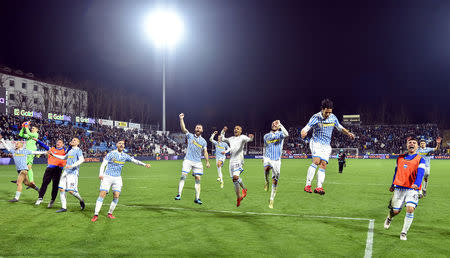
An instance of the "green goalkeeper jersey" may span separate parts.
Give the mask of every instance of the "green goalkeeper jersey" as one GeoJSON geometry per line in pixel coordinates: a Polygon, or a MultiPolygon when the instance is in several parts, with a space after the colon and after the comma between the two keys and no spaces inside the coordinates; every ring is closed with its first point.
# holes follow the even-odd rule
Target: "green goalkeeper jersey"
{"type": "Polygon", "coordinates": [[[22,127],[21,131],[19,132],[19,136],[25,138],[26,140],[26,149],[33,151],[36,151],[37,149],[36,145],[36,141],[32,139],[34,138],[38,139],[39,136],[37,132],[35,133],[33,133],[27,128],[22,127]]]}

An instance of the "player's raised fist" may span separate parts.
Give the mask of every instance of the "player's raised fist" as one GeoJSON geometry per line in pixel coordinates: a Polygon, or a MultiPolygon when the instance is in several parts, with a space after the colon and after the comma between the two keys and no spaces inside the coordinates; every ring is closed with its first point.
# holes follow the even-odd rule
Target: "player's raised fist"
{"type": "Polygon", "coordinates": [[[218,131],[214,131],[213,133],[214,135],[218,133],[218,131]]]}
{"type": "Polygon", "coordinates": [[[223,129],[224,132],[225,130],[225,133],[228,129],[226,125],[223,129]]]}
{"type": "Polygon", "coordinates": [[[349,133],[349,135],[350,139],[354,140],[355,139],[355,135],[353,133],[349,133]]]}
{"type": "Polygon", "coordinates": [[[303,130],[301,132],[301,138],[305,138],[307,136],[307,132],[303,130]]]}
{"type": "Polygon", "coordinates": [[[439,137],[436,139],[436,143],[441,143],[442,139],[443,138],[439,137]]]}
{"type": "Polygon", "coordinates": [[[249,134],[249,136],[248,134],[249,138],[254,138],[254,134],[249,134]]]}
{"type": "Polygon", "coordinates": [[[180,113],[182,114],[179,114],[179,118],[182,119],[184,118],[184,113],[180,113]]]}

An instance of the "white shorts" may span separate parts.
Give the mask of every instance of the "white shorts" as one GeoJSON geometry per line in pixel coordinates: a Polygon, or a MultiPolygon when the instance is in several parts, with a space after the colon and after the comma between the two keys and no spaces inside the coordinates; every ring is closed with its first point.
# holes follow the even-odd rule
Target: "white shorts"
{"type": "Polygon", "coordinates": [[[230,177],[233,178],[233,176],[238,176],[244,171],[243,166],[243,161],[233,161],[235,162],[230,162],[229,167],[230,177]]]}
{"type": "Polygon", "coordinates": [[[280,176],[281,160],[277,160],[275,161],[265,157],[264,158],[263,163],[265,168],[266,167],[268,166],[272,168],[272,178],[274,178],[278,180],[279,176],[280,176]]]}
{"type": "Polygon", "coordinates": [[[200,162],[196,162],[184,159],[182,167],[182,172],[185,173],[190,173],[191,169],[193,171],[193,175],[203,175],[203,165],[201,161],[200,162]]]}
{"type": "Polygon", "coordinates": [[[396,210],[400,210],[402,209],[404,205],[408,207],[409,206],[415,208],[417,207],[419,199],[419,193],[417,190],[411,189],[395,188],[391,203],[392,207],[396,210]]]}
{"type": "Polygon", "coordinates": [[[310,148],[312,155],[313,158],[318,157],[322,160],[326,161],[328,163],[330,155],[332,151],[332,149],[330,145],[326,145],[319,143],[315,142],[311,140],[310,143],[310,148]]]}
{"type": "Polygon", "coordinates": [[[70,174],[65,171],[64,171],[61,176],[58,187],[65,190],[66,191],[71,191],[78,192],[78,174],[74,174],[70,173],[70,174]]]}
{"type": "Polygon", "coordinates": [[[123,185],[122,181],[122,177],[115,177],[107,175],[105,175],[101,181],[100,186],[100,191],[104,191],[109,192],[110,188],[111,188],[113,192],[121,192],[122,187],[123,185]]]}
{"type": "Polygon", "coordinates": [[[426,178],[430,176],[430,167],[425,167],[425,170],[424,177],[426,177],[426,178]]]}
{"type": "Polygon", "coordinates": [[[217,165],[220,160],[222,162],[222,166],[225,161],[225,157],[222,158],[216,158],[216,163],[217,165]]]}

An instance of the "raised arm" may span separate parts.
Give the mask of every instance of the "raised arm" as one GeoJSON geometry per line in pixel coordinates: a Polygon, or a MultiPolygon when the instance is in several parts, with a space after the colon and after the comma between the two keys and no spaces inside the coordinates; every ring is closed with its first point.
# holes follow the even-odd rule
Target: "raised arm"
{"type": "Polygon", "coordinates": [[[188,131],[185,126],[184,119],[184,113],[182,113],[179,115],[180,121],[180,123],[181,131],[186,134],[187,132],[188,134],[188,131]]]}
{"type": "Polygon", "coordinates": [[[225,137],[225,134],[228,128],[227,127],[226,125],[221,131],[221,133],[222,141],[230,143],[228,139],[228,138],[225,137]]]}
{"type": "Polygon", "coordinates": [[[62,160],[66,160],[68,158],[68,154],[64,155],[59,155],[55,154],[52,152],[51,151],[51,155],[54,156],[54,157],[62,160]]]}
{"type": "Polygon", "coordinates": [[[1,142],[5,148],[6,150],[7,148],[8,152],[11,152],[11,150],[4,140],[0,134],[0,140],[1,142]]]}
{"type": "Polygon", "coordinates": [[[436,148],[435,146],[434,151],[438,150],[440,146],[442,140],[441,137],[438,137],[436,140],[436,148]]]}
{"type": "Polygon", "coordinates": [[[48,146],[43,142],[36,138],[33,138],[40,146],[48,151],[49,149],[50,151],[50,147],[48,146]]]}
{"type": "Polygon", "coordinates": [[[215,135],[219,132],[215,131],[214,131],[209,140],[214,144],[216,145],[217,143],[218,142],[214,140],[215,135]]]}
{"type": "Polygon", "coordinates": [[[288,137],[289,135],[288,131],[286,129],[281,123],[279,120],[277,120],[282,133],[283,133],[284,138],[288,137]]]}
{"type": "Polygon", "coordinates": [[[32,154],[35,155],[48,154],[48,151],[32,151],[32,154]]]}

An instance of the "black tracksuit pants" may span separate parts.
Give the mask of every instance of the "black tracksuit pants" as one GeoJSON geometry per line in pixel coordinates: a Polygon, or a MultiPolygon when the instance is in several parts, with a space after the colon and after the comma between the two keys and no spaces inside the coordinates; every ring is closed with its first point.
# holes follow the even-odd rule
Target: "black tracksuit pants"
{"type": "Polygon", "coordinates": [[[342,173],[343,171],[343,169],[345,162],[339,162],[339,173],[342,173]]]}
{"type": "Polygon", "coordinates": [[[58,192],[58,187],[60,179],[62,172],[62,168],[58,167],[47,167],[44,174],[43,179],[42,185],[41,185],[39,193],[39,198],[43,198],[46,192],[47,188],[47,187],[51,181],[53,182],[52,187],[52,189],[51,200],[55,200],[57,196],[58,192]]]}

